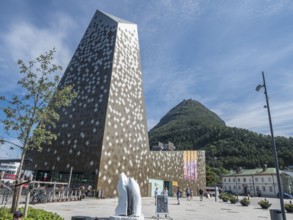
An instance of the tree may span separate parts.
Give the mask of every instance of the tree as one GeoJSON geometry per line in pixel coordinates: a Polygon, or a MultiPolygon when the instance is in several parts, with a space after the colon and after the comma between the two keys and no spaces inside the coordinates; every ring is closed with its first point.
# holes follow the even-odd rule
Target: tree
{"type": "MultiPolygon", "coordinates": [[[[0,100],[2,103],[0,109],[4,114],[0,121],[3,125],[7,135],[15,137],[19,142],[21,144],[16,144],[4,139],[4,137],[0,137],[0,144],[9,143],[21,149],[21,158],[20,165],[16,174],[16,180],[19,180],[23,166],[25,156],[28,150],[40,150],[43,145],[50,145],[57,137],[57,135],[51,132],[49,128],[55,126],[55,122],[59,120],[59,114],[55,111],[59,108],[65,106],[69,106],[76,95],[76,93],[72,91],[73,85],[69,85],[62,87],[58,87],[59,77],[56,72],[63,68],[53,63],[54,59],[55,48],[52,49],[26,64],[23,60],[18,60],[19,69],[22,76],[18,82],[22,89],[21,96],[13,96],[10,100],[4,96],[0,96],[0,100]]],[[[16,199],[16,204],[13,204],[12,211],[18,208],[18,199],[16,199]]]]}
{"type": "Polygon", "coordinates": [[[214,186],[220,182],[218,177],[215,172],[211,169],[211,167],[207,165],[206,168],[206,185],[209,186],[214,186]]]}

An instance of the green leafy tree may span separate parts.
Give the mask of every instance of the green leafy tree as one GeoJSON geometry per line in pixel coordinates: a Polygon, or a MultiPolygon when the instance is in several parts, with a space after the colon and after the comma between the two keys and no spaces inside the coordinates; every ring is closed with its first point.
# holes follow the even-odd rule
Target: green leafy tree
{"type": "Polygon", "coordinates": [[[72,90],[73,85],[58,87],[59,80],[58,71],[62,69],[61,66],[54,64],[54,53],[56,52],[55,48],[26,63],[22,60],[18,60],[18,64],[20,69],[21,78],[18,82],[22,90],[20,96],[14,96],[10,99],[3,96],[0,97],[2,103],[0,109],[4,114],[0,121],[4,127],[6,134],[16,138],[20,144],[16,144],[4,139],[4,137],[0,137],[1,144],[8,143],[21,149],[21,159],[19,168],[16,175],[17,181],[20,177],[25,157],[28,150],[40,150],[44,144],[49,145],[57,138],[56,134],[52,133],[49,128],[55,126],[55,122],[59,120],[59,116],[56,110],[61,107],[70,105],[72,100],[77,95],[72,90]]]}
{"type": "Polygon", "coordinates": [[[215,186],[221,183],[221,177],[220,175],[225,173],[225,170],[223,169],[217,168],[213,168],[213,169],[208,165],[206,165],[206,185],[209,186],[215,186]]]}

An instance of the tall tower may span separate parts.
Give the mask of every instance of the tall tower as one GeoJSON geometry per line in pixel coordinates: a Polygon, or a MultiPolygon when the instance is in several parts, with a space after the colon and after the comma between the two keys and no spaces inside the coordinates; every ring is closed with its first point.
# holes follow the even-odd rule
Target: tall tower
{"type": "MultiPolygon", "coordinates": [[[[44,147],[41,153],[32,153],[33,165],[32,169],[42,171],[50,171],[47,175],[51,176],[66,174],[73,167],[73,182],[79,178],[90,180],[97,183],[97,188],[102,188],[115,191],[117,187],[103,187],[114,181],[122,171],[132,176],[132,169],[137,169],[137,164],[148,148],[148,140],[146,122],[139,47],[137,29],[137,25],[107,14],[96,11],[60,82],[59,87],[74,84],[74,91],[78,94],[70,106],[59,109],[60,119],[57,123],[56,128],[52,128],[59,138],[52,145],[44,147]]],[[[135,179],[145,179],[144,173],[140,173],[135,179]]],[[[45,173],[39,172],[39,176],[45,173]]]]}
{"type": "Polygon", "coordinates": [[[68,181],[70,171],[72,171],[72,185],[91,184],[98,190],[103,190],[105,196],[117,196],[116,188],[119,174],[123,172],[127,175],[137,180],[143,196],[149,195],[152,191],[152,178],[170,185],[174,184],[194,186],[194,190],[205,185],[205,177],[204,152],[185,153],[181,151],[165,152],[150,152],[149,147],[141,69],[137,25],[102,12],[96,11],[61,80],[59,86],[73,85],[73,89],[78,95],[72,102],[70,106],[59,109],[60,119],[54,128],[49,128],[58,136],[52,145],[44,146],[41,152],[31,152],[28,156],[32,159],[32,163],[26,165],[27,169],[35,170],[36,178],[62,182],[68,181]],[[186,164],[194,164],[194,171],[191,176],[184,175],[186,164]]]}

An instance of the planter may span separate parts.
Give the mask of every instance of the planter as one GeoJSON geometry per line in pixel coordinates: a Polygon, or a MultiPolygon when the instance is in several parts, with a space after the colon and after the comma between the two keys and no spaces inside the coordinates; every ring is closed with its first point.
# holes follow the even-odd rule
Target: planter
{"type": "Polygon", "coordinates": [[[272,205],[270,204],[266,205],[260,205],[262,209],[267,209],[272,205]]]}
{"type": "Polygon", "coordinates": [[[229,199],[231,204],[235,204],[239,201],[237,197],[235,196],[231,196],[230,199],[229,199]]]}
{"type": "Polygon", "coordinates": [[[239,201],[242,206],[249,206],[250,204],[250,200],[249,199],[245,197],[246,198],[244,198],[239,201]]]}
{"type": "Polygon", "coordinates": [[[264,200],[260,200],[258,203],[261,207],[263,209],[267,209],[271,206],[271,202],[270,204],[269,201],[265,199],[264,200]]]}
{"type": "Polygon", "coordinates": [[[293,213],[293,208],[285,207],[285,210],[289,213],[293,213]]]}
{"type": "Polygon", "coordinates": [[[224,202],[228,202],[229,200],[229,198],[223,197],[222,200],[224,202]]]}
{"type": "Polygon", "coordinates": [[[285,210],[289,213],[293,213],[293,204],[291,203],[289,204],[285,204],[284,209],[285,207],[285,210]]]}

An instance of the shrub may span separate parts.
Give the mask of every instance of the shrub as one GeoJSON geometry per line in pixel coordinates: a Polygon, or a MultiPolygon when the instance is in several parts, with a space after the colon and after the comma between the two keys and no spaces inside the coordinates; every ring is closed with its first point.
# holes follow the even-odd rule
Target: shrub
{"type": "Polygon", "coordinates": [[[2,207],[0,209],[0,220],[2,220],[13,219],[13,218],[12,214],[11,214],[9,209],[2,207]]]}
{"type": "Polygon", "coordinates": [[[293,204],[290,202],[289,204],[285,204],[284,206],[286,210],[288,213],[292,213],[293,211],[293,204]]]}
{"type": "Polygon", "coordinates": [[[257,203],[262,207],[260,208],[267,209],[271,206],[271,202],[270,204],[269,201],[265,199],[263,200],[261,200],[257,203]]]}
{"type": "Polygon", "coordinates": [[[225,193],[220,193],[218,197],[221,199],[222,199],[222,197],[224,194],[225,193]]]}
{"type": "Polygon", "coordinates": [[[221,198],[224,202],[228,202],[230,198],[231,197],[227,194],[223,194],[221,197],[221,198]]]}
{"type": "Polygon", "coordinates": [[[251,203],[250,202],[249,198],[245,197],[238,202],[240,202],[242,206],[247,206],[251,203]]]}
{"type": "MultiPolygon", "coordinates": [[[[31,207],[29,207],[27,217],[22,219],[25,220],[31,220],[35,219],[42,220],[64,220],[62,217],[55,213],[48,212],[44,210],[40,209],[35,209],[31,207]]],[[[13,215],[10,211],[10,209],[6,208],[2,207],[4,208],[0,208],[0,220],[2,220],[13,219],[13,215]]],[[[24,213],[24,209],[23,208],[19,209],[24,213]]]]}
{"type": "Polygon", "coordinates": [[[235,204],[239,201],[237,197],[232,195],[231,195],[229,199],[231,204],[235,204]]]}
{"type": "Polygon", "coordinates": [[[228,193],[224,193],[226,192],[222,193],[219,195],[219,198],[223,200],[224,202],[228,202],[230,199],[231,195],[228,193]]]}

